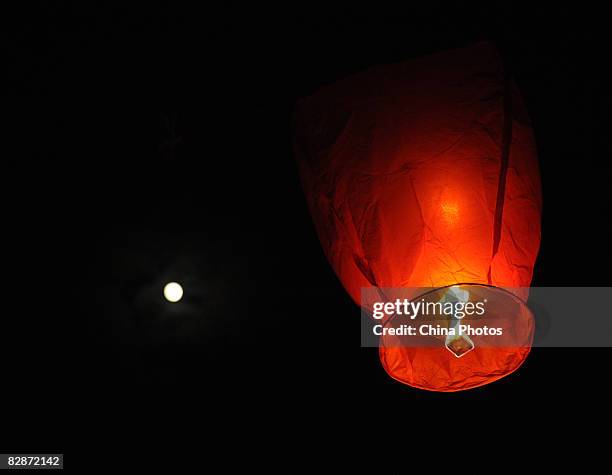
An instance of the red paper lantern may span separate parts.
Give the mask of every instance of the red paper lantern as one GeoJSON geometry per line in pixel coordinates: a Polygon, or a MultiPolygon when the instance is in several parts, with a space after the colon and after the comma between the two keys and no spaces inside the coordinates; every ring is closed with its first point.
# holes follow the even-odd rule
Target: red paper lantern
{"type": "MultiPolygon", "coordinates": [[[[378,66],[324,88],[312,96],[299,102],[296,112],[295,147],[305,194],[322,246],[336,274],[354,301],[359,304],[362,287],[440,287],[461,283],[474,283],[505,287],[529,287],[540,242],[541,196],[536,150],[530,122],[519,93],[506,74],[495,48],[486,42],[481,44],[392,65],[378,66]]],[[[446,391],[465,389],[491,382],[515,370],[525,360],[530,347],[504,348],[476,348],[459,360],[442,346],[438,348],[381,348],[380,355],[386,370],[397,380],[426,389],[446,391]]]]}

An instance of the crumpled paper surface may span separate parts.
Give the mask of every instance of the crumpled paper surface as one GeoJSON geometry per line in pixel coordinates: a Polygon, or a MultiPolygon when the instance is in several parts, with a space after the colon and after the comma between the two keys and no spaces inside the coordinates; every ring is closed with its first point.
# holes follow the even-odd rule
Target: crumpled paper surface
{"type": "MultiPolygon", "coordinates": [[[[491,44],[481,44],[396,64],[378,66],[324,88],[297,104],[295,116],[295,149],[304,191],[324,252],[348,293],[359,305],[361,287],[438,287],[460,283],[480,283],[504,287],[529,287],[540,242],[541,192],[535,144],[529,118],[515,85],[506,81],[500,58],[491,44]],[[507,141],[504,167],[504,137],[507,141]],[[496,227],[499,239],[494,243],[496,227]]],[[[459,360],[443,348],[380,348],[381,361],[391,376],[407,384],[426,389],[448,391],[466,389],[491,382],[515,370],[525,360],[530,348],[477,348],[459,360]]]]}

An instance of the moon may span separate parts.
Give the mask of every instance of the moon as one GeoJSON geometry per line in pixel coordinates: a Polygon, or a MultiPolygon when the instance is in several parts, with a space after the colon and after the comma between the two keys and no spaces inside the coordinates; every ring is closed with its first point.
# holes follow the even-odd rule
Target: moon
{"type": "Polygon", "coordinates": [[[170,282],[165,285],[163,292],[165,298],[170,302],[175,303],[181,300],[183,296],[183,290],[182,286],[178,283],[174,282],[170,282]]]}

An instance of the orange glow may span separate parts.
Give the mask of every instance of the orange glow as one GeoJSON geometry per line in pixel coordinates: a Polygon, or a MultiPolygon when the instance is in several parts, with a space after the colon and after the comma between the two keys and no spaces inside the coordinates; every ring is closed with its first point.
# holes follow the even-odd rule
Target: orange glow
{"type": "Polygon", "coordinates": [[[442,216],[445,222],[449,225],[455,225],[459,218],[459,209],[456,203],[445,202],[441,204],[442,216]]]}
{"type": "MultiPolygon", "coordinates": [[[[484,43],[402,63],[376,67],[326,87],[297,105],[295,148],[305,195],[325,254],[344,287],[356,304],[361,305],[361,288],[439,287],[461,283],[475,283],[501,287],[529,287],[540,243],[541,189],[534,136],[520,94],[506,75],[494,46],[484,43]]],[[[512,372],[526,359],[530,348],[475,348],[459,360],[443,346],[439,348],[380,348],[380,359],[386,371],[394,378],[412,386],[439,391],[463,390],[491,382],[512,372]]]]}

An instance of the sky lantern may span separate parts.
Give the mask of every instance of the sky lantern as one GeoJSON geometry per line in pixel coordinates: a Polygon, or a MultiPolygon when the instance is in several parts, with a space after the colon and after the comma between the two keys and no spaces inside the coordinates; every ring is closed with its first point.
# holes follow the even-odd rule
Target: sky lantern
{"type": "MultiPolygon", "coordinates": [[[[360,306],[363,288],[443,287],[473,283],[494,288],[529,288],[540,243],[541,191],[535,143],[529,118],[517,88],[505,70],[496,50],[489,42],[395,64],[378,66],[325,87],[297,104],[295,120],[295,148],[305,195],[325,254],[349,295],[360,306]]],[[[530,346],[477,347],[459,359],[442,345],[425,347],[381,347],[380,356],[384,369],[396,380],[420,388],[439,391],[455,391],[483,385],[507,375],[519,367],[529,353],[530,346]]],[[[533,319],[524,305],[515,312],[521,334],[533,338],[533,319]]],[[[527,299],[527,289],[514,291],[518,304],[527,299]]]]}

